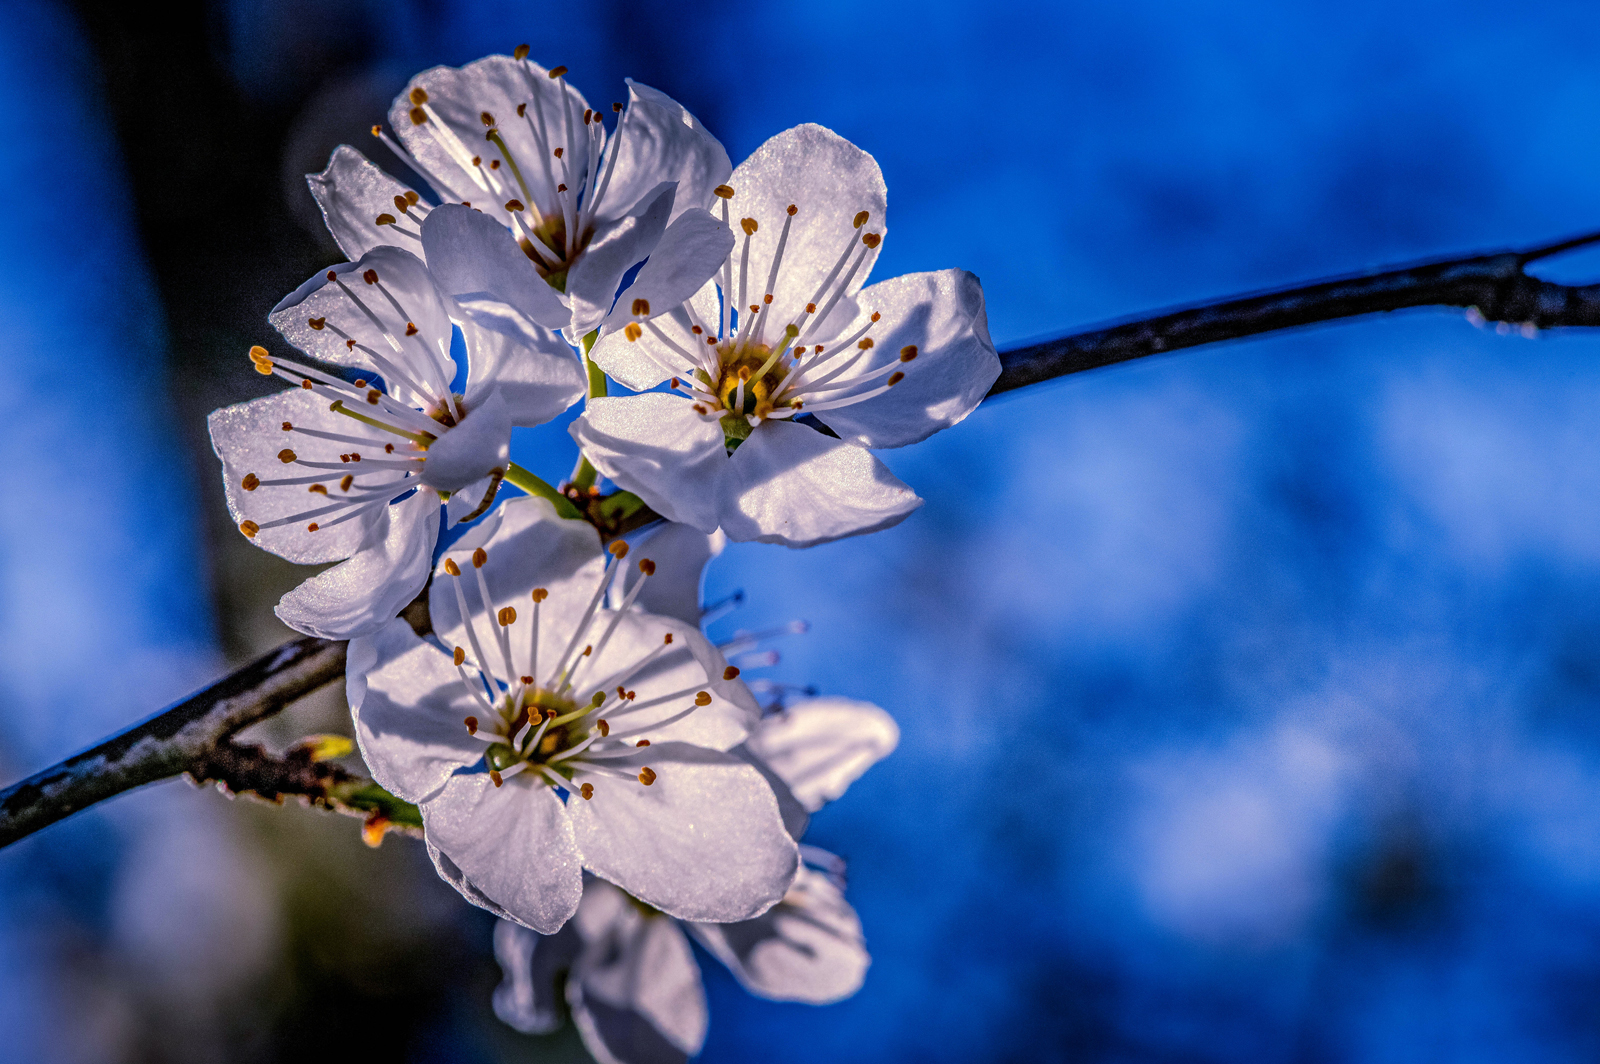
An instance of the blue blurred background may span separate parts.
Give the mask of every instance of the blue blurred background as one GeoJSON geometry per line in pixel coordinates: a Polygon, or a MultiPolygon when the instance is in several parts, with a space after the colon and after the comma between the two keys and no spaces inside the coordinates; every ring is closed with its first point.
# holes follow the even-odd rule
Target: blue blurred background
{"type": "MultiPolygon", "coordinates": [[[[771,677],[879,702],[902,722],[902,748],[816,819],[809,840],[843,854],[876,963],[856,999],[824,1009],[756,1002],[702,956],[713,1016],[706,1061],[1567,1061],[1600,1054],[1600,337],[1501,335],[1425,310],[1225,345],[1080,375],[1006,398],[888,463],[929,501],[897,530],[800,553],[738,545],[712,565],[710,598],[743,588],[748,605],[716,631],[807,618],[771,677]]],[[[802,120],[827,124],[878,156],[890,189],[889,234],[876,276],[961,265],[984,279],[994,337],[1005,344],[1168,305],[1427,256],[1540,242],[1600,226],[1600,12],[1591,3],[1391,2],[1028,4],[979,1],[650,5],[231,0],[174,4],[173,23],[107,0],[12,0],[0,32],[8,131],[0,146],[0,345],[11,500],[0,520],[0,772],[14,780],[135,719],[286,636],[269,607],[301,575],[232,535],[202,427],[206,410],[262,391],[243,356],[278,297],[336,256],[301,181],[341,140],[358,144],[411,72],[529,43],[596,101],[619,98],[630,75],[684,100],[740,160],[770,134],[802,120]]],[[[0,1060],[37,1061],[298,1061],[312,1052],[420,1062],[579,1059],[574,1038],[524,1039],[493,1021],[488,922],[434,878],[419,847],[400,838],[369,852],[349,820],[247,803],[175,783],[111,803],[0,854],[0,1060]]],[[[272,722],[267,742],[342,726],[343,706],[331,691],[272,722]]],[[[555,481],[571,467],[572,445],[554,428],[517,439],[518,458],[555,481]]],[[[1600,255],[1572,255],[1543,270],[1566,280],[1600,278],[1600,255]]]]}

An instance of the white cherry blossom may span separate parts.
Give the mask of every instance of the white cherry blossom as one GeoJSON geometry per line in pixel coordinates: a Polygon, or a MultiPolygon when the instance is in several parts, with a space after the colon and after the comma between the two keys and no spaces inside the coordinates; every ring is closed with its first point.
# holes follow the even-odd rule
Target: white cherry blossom
{"type": "MultiPolygon", "coordinates": [[[[751,920],[723,923],[679,921],[642,904],[610,884],[589,878],[575,919],[556,935],[541,935],[505,921],[495,927],[495,950],[505,977],[493,996],[495,1011],[504,1022],[526,1033],[549,1033],[562,1023],[560,989],[589,1051],[599,1060],[621,1064],[665,1064],[684,1060],[702,1047],[708,1022],[704,992],[687,936],[693,936],[753,994],[775,1000],[828,1004],[858,991],[870,963],[858,916],[844,899],[839,878],[803,864],[781,902],[751,920]]],[[[899,733],[890,717],[874,705],[842,699],[817,699],[797,703],[757,727],[748,746],[773,751],[807,796],[805,807],[813,812],[894,747],[899,733]]],[[[810,856],[837,869],[837,859],[808,847],[810,856]]]]}
{"type": "Polygon", "coordinates": [[[256,544],[291,561],[310,564],[349,559],[310,579],[279,601],[277,615],[295,629],[332,639],[372,633],[395,616],[425,586],[438,533],[440,500],[448,495],[451,523],[485,510],[507,472],[510,429],[543,424],[583,395],[584,374],[558,335],[484,308],[463,307],[438,291],[426,266],[409,251],[380,247],[309,280],[274,309],[269,318],[288,341],[319,361],[357,371],[349,377],[251,348],[256,370],[292,381],[296,388],[215,411],[208,419],[212,443],[223,465],[228,505],[241,531],[256,544]],[[454,393],[453,320],[459,323],[469,362],[463,393],[454,393]]]}
{"type": "MultiPolygon", "coordinates": [[[[443,555],[429,596],[437,644],[420,638],[401,620],[351,644],[347,691],[363,756],[378,782],[421,809],[429,851],[440,873],[472,902],[536,930],[553,933],[577,910],[585,869],[663,912],[690,919],[733,920],[755,917],[782,899],[799,861],[767,780],[736,749],[758,709],[737,673],[694,626],[603,601],[625,564],[626,544],[616,543],[607,557],[592,526],[559,518],[544,498],[506,501],[443,555]]],[[[636,567],[647,579],[634,585],[636,596],[657,566],[643,558],[636,567]]]]}
{"type": "Polygon", "coordinates": [[[907,446],[960,421],[977,406],[1001,369],[988,332],[982,290],[975,276],[958,269],[901,276],[862,289],[884,238],[885,187],[873,157],[822,126],[803,125],[773,137],[740,166],[718,193],[723,221],[736,221],[741,235],[715,278],[686,302],[669,284],[657,286],[644,272],[609,314],[591,356],[608,374],[642,395],[593,399],[571,432],[596,468],[668,518],[707,531],[721,527],[730,538],[804,546],[888,527],[904,519],[922,501],[878,460],[872,450],[907,446]],[[670,380],[671,392],[646,391],[670,380]]]}
{"type": "Polygon", "coordinates": [[[419,178],[419,189],[410,188],[384,173],[351,147],[338,148],[324,173],[307,177],[332,234],[349,256],[356,257],[378,244],[397,244],[424,256],[449,294],[463,298],[496,298],[533,323],[580,336],[605,317],[628,270],[648,258],[644,280],[658,287],[666,277],[687,299],[719,266],[733,237],[706,211],[713,188],[727,179],[731,166],[722,145],[680,104],[654,89],[629,81],[628,105],[613,104],[617,124],[608,135],[602,110],[592,108],[566,78],[564,66],[548,70],[529,60],[524,46],[513,56],[490,56],[459,68],[437,67],[417,75],[396,99],[388,116],[399,141],[375,125],[375,133],[419,178]]]}

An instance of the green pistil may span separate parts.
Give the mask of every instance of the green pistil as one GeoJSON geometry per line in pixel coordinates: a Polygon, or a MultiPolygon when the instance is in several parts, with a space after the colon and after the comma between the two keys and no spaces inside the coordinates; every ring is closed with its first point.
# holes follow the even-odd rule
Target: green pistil
{"type": "Polygon", "coordinates": [[[409,439],[424,449],[439,437],[430,434],[409,432],[371,417],[352,410],[345,406],[343,400],[335,400],[330,407],[331,412],[339,413],[371,426],[409,439]]]}
{"type": "Polygon", "coordinates": [[[490,129],[486,138],[497,145],[505,161],[515,177],[524,197],[531,203],[532,197],[513,156],[504,142],[498,129],[490,129]]]}
{"type": "Polygon", "coordinates": [[[751,435],[753,429],[746,417],[736,413],[721,419],[721,425],[724,433],[726,450],[730,454],[751,435]]]}

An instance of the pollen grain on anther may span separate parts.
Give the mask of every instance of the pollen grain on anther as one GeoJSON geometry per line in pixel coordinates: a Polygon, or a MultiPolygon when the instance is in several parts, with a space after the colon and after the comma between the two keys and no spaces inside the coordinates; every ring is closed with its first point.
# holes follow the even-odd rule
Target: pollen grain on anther
{"type": "Polygon", "coordinates": [[[277,456],[280,461],[285,464],[294,463],[297,459],[297,454],[291,449],[286,448],[279,451],[277,456]]]}
{"type": "Polygon", "coordinates": [[[629,546],[625,541],[617,540],[608,546],[608,551],[619,560],[624,559],[627,555],[629,551],[629,546]]]}
{"type": "Polygon", "coordinates": [[[638,569],[646,576],[654,575],[656,568],[656,563],[651,559],[645,558],[638,561],[638,569]]]}
{"type": "Polygon", "coordinates": [[[590,783],[583,783],[579,789],[579,794],[584,800],[588,800],[592,799],[594,792],[594,786],[590,783]]]}
{"type": "Polygon", "coordinates": [[[916,345],[908,345],[902,348],[899,356],[901,362],[909,362],[915,359],[918,354],[918,349],[916,345]]]}
{"type": "Polygon", "coordinates": [[[652,785],[657,779],[657,774],[647,766],[642,768],[638,775],[638,778],[642,785],[648,786],[652,785]]]}
{"type": "Polygon", "coordinates": [[[609,736],[610,727],[608,722],[604,718],[596,720],[596,727],[603,738],[609,736]]]}
{"type": "Polygon", "coordinates": [[[508,627],[515,622],[517,616],[514,607],[508,606],[501,608],[497,614],[497,619],[501,627],[508,627]]]}
{"type": "Polygon", "coordinates": [[[532,602],[539,603],[545,600],[549,595],[548,590],[542,587],[533,589],[531,593],[532,602]]]}
{"type": "Polygon", "coordinates": [[[641,739],[636,742],[636,748],[641,748],[650,746],[652,742],[648,739],[641,739]]]}
{"type": "Polygon", "coordinates": [[[447,557],[444,561],[444,568],[447,574],[453,577],[459,577],[461,574],[458,564],[451,558],[447,557]]]}
{"type": "Polygon", "coordinates": [[[740,674],[740,670],[736,666],[728,665],[723,671],[723,679],[730,681],[737,678],[740,674]]]}
{"type": "Polygon", "coordinates": [[[474,549],[471,557],[472,563],[475,568],[482,568],[486,563],[488,559],[487,553],[482,547],[474,549]]]}
{"type": "Polygon", "coordinates": [[[259,477],[254,473],[249,473],[241,480],[241,487],[246,491],[254,491],[259,486],[260,482],[259,477]]]}
{"type": "Polygon", "coordinates": [[[245,520],[239,524],[240,531],[248,538],[253,538],[259,533],[259,527],[255,521],[245,520]]]}
{"type": "Polygon", "coordinates": [[[705,691],[700,691],[695,696],[694,702],[696,706],[703,707],[711,704],[712,698],[709,692],[705,691]]]}
{"type": "Polygon", "coordinates": [[[470,715],[464,718],[464,723],[470,735],[475,735],[479,729],[479,722],[477,718],[470,715]]]}
{"type": "Polygon", "coordinates": [[[465,659],[465,651],[462,647],[456,646],[453,652],[453,663],[456,667],[462,665],[465,659]]]}

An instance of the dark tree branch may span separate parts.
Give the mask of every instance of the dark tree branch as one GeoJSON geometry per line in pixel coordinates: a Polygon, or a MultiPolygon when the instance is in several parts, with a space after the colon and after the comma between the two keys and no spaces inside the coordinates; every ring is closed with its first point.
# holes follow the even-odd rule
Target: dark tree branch
{"type": "Polygon", "coordinates": [[[1599,232],[1532,249],[1431,262],[1354,277],[1321,282],[1205,304],[1086,331],[1003,352],[1002,371],[988,398],[1032,384],[1141,357],[1327,321],[1422,306],[1475,308],[1484,320],[1529,325],[1539,328],[1600,325],[1600,285],[1570,286],[1532,278],[1524,269],[1533,261],[1600,241],[1599,232]]]}
{"type": "Polygon", "coordinates": [[[319,756],[316,741],[299,743],[280,758],[272,755],[259,746],[223,739],[184,770],[197,784],[216,783],[226,794],[252,794],[264,800],[281,804],[285,797],[296,797],[310,806],[365,819],[364,838],[375,847],[389,829],[420,836],[422,824],[418,808],[394,796],[377,784],[319,756]]]}
{"type": "Polygon", "coordinates": [[[234,733],[272,715],[304,695],[342,676],[345,664],[345,643],[304,637],[277,648],[171,708],[0,793],[0,848],[97,802],[149,783],[173,777],[203,764],[234,733]]]}
{"type": "MultiPolygon", "coordinates": [[[[199,782],[216,781],[234,793],[253,792],[272,801],[296,795],[316,806],[368,817],[370,842],[386,828],[415,829],[415,810],[370,782],[297,748],[281,759],[231,739],[234,734],[343,674],[346,645],[307,637],[288,643],[172,708],[91,749],[0,792],[0,848],[92,804],[145,784],[187,773],[199,782]]],[[[1531,277],[1525,267],[1538,259],[1600,241],[1597,233],[1527,250],[1450,259],[1220,301],[1094,329],[1003,352],[1001,374],[988,397],[1054,378],[1150,355],[1333,320],[1421,306],[1474,308],[1483,320],[1539,327],[1600,326],[1600,285],[1568,286],[1531,277]]],[[[604,536],[622,535],[657,518],[634,497],[620,492],[614,496],[573,498],[604,536]]],[[[424,597],[408,608],[407,617],[421,633],[428,630],[424,597]]]]}

